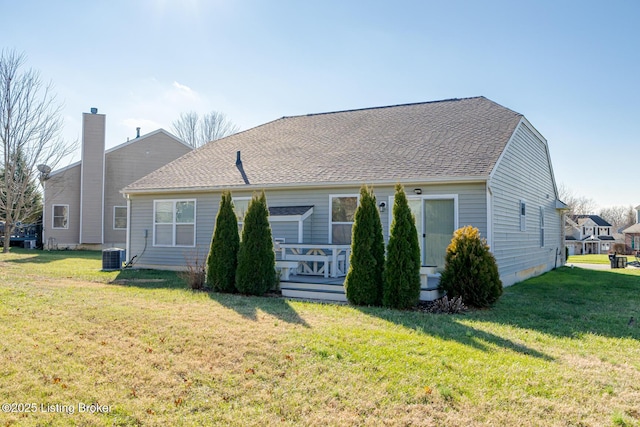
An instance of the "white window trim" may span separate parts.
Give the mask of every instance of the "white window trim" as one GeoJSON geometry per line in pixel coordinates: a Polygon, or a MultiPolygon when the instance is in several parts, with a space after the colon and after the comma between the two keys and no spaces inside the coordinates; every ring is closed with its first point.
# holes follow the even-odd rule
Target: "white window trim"
{"type": "Polygon", "coordinates": [[[53,204],[51,209],[52,213],[52,229],[58,229],[60,230],[65,229],[69,229],[69,205],[67,204],[53,204]],[[67,207],[66,208],[67,217],[66,220],[66,226],[64,227],[56,227],[55,224],[55,208],[59,206],[67,207]]]}
{"type": "MultiPolygon", "coordinates": [[[[196,234],[197,212],[197,199],[157,199],[153,201],[153,247],[196,247],[196,234]],[[175,206],[177,202],[194,202],[194,217],[193,224],[194,228],[193,243],[192,245],[176,245],[176,211],[175,206]],[[173,244],[169,245],[156,243],[156,239],[157,235],[156,230],[157,223],[156,222],[156,204],[159,202],[173,202],[173,219],[172,223],[158,223],[166,225],[171,224],[172,226],[172,240],[173,244]]],[[[179,223],[182,224],[192,224],[190,223],[179,223]]]]}
{"type": "Polygon", "coordinates": [[[526,221],[527,205],[526,200],[522,199],[519,202],[518,208],[518,212],[520,220],[520,231],[525,233],[526,229],[526,221]],[[525,214],[523,216],[522,212],[522,209],[524,205],[525,214]]]}
{"type": "MultiPolygon", "coordinates": [[[[454,200],[454,231],[459,228],[459,194],[436,194],[410,195],[406,195],[407,200],[419,200],[423,203],[426,200],[454,200]]],[[[388,224],[388,232],[387,241],[390,236],[391,226],[393,219],[393,208],[395,201],[395,195],[389,195],[388,224]]],[[[425,225],[424,222],[424,212],[420,218],[415,218],[416,224],[416,229],[420,224],[420,229],[424,232],[425,225]]],[[[423,237],[422,235],[418,235],[421,251],[420,257],[422,263],[424,259],[423,237]]]]}
{"type": "MultiPolygon", "coordinates": [[[[124,218],[128,220],[128,211],[127,206],[114,206],[113,209],[113,229],[116,230],[125,230],[127,229],[126,225],[124,228],[116,227],[116,210],[117,208],[121,208],[125,209],[126,214],[124,218]]],[[[128,226],[128,221],[127,224],[128,226]]]]}
{"type": "Polygon", "coordinates": [[[540,247],[543,248],[545,247],[545,210],[544,206],[540,206],[540,247]]]}
{"type": "MultiPolygon", "coordinates": [[[[434,195],[415,195],[413,196],[407,195],[407,200],[454,200],[454,230],[457,230],[459,227],[459,209],[458,194],[438,194],[434,195]]],[[[395,201],[395,195],[391,195],[389,198],[388,220],[389,228],[389,232],[390,234],[390,229],[393,219],[393,208],[395,201]]],[[[421,229],[425,230],[424,229],[424,215],[422,215],[422,218],[416,218],[416,222],[420,220],[421,229]]]]}
{"type": "Polygon", "coordinates": [[[332,212],[333,198],[344,197],[356,197],[357,200],[356,205],[356,210],[360,202],[359,197],[359,193],[355,194],[356,193],[350,193],[346,194],[329,194],[329,205],[328,222],[329,220],[328,229],[328,243],[332,245],[332,224],[342,224],[344,225],[349,224],[353,225],[355,221],[347,222],[332,222],[332,212]]]}

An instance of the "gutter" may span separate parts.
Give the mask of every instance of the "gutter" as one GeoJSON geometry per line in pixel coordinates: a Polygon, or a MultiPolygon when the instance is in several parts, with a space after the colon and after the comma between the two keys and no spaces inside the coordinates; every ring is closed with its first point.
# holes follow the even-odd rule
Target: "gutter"
{"type": "Polygon", "coordinates": [[[139,190],[126,188],[120,191],[126,198],[132,195],[174,194],[177,193],[203,193],[216,192],[224,190],[251,190],[274,189],[291,189],[328,188],[359,187],[364,184],[376,186],[393,186],[398,183],[406,186],[434,185],[443,184],[487,183],[489,176],[468,176],[466,177],[453,177],[431,178],[424,181],[414,180],[384,180],[369,182],[361,180],[357,181],[329,182],[305,183],[293,183],[289,184],[285,183],[255,184],[238,184],[219,186],[197,187],[185,187],[146,189],[139,190]]]}

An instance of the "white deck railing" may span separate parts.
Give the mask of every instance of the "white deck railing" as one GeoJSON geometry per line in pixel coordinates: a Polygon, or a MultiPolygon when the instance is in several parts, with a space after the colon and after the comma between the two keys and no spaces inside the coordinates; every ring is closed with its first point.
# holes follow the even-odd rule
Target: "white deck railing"
{"type": "Polygon", "coordinates": [[[279,243],[280,259],[284,261],[298,261],[299,265],[298,274],[324,276],[325,278],[346,276],[348,270],[351,246],[347,245],[319,244],[291,243],[287,244],[279,243]]]}

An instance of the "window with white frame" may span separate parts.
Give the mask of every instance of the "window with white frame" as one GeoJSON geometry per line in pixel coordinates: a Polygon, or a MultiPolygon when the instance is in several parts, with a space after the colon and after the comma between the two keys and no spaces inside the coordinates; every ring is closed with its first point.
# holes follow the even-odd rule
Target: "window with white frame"
{"type": "Polygon", "coordinates": [[[543,206],[541,206],[540,209],[540,247],[544,247],[545,245],[545,210],[543,206]]]}
{"type": "Polygon", "coordinates": [[[244,222],[244,218],[248,210],[248,207],[252,197],[233,197],[232,200],[233,204],[233,208],[236,215],[238,226],[238,232],[241,237],[242,234],[242,230],[244,222]]]}
{"type": "Polygon", "coordinates": [[[191,247],[195,246],[195,222],[196,200],[156,200],[154,203],[154,246],[182,246],[191,247]]]}
{"type": "Polygon", "coordinates": [[[330,195],[330,216],[329,239],[329,243],[336,244],[351,244],[351,235],[354,218],[359,199],[359,195],[330,195]]]}
{"type": "Polygon", "coordinates": [[[69,205],[53,205],[52,210],[52,228],[57,229],[68,229],[68,221],[69,205]]]}
{"type": "Polygon", "coordinates": [[[127,206],[114,206],[113,217],[113,228],[117,230],[127,229],[127,206]]]}
{"type": "Polygon", "coordinates": [[[520,218],[520,231],[526,231],[526,201],[524,200],[520,200],[519,208],[520,218]]]}

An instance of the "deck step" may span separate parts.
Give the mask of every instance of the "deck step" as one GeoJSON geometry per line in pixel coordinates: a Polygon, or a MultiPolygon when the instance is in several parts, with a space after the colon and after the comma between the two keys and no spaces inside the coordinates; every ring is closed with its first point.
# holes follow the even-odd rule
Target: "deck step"
{"type": "Polygon", "coordinates": [[[335,293],[345,293],[344,286],[341,284],[323,284],[313,283],[291,282],[280,282],[280,289],[283,290],[287,289],[296,290],[323,291],[335,293]]]}
{"type": "Polygon", "coordinates": [[[293,289],[281,289],[283,297],[316,300],[334,301],[341,302],[348,302],[345,294],[331,292],[293,289]]]}

